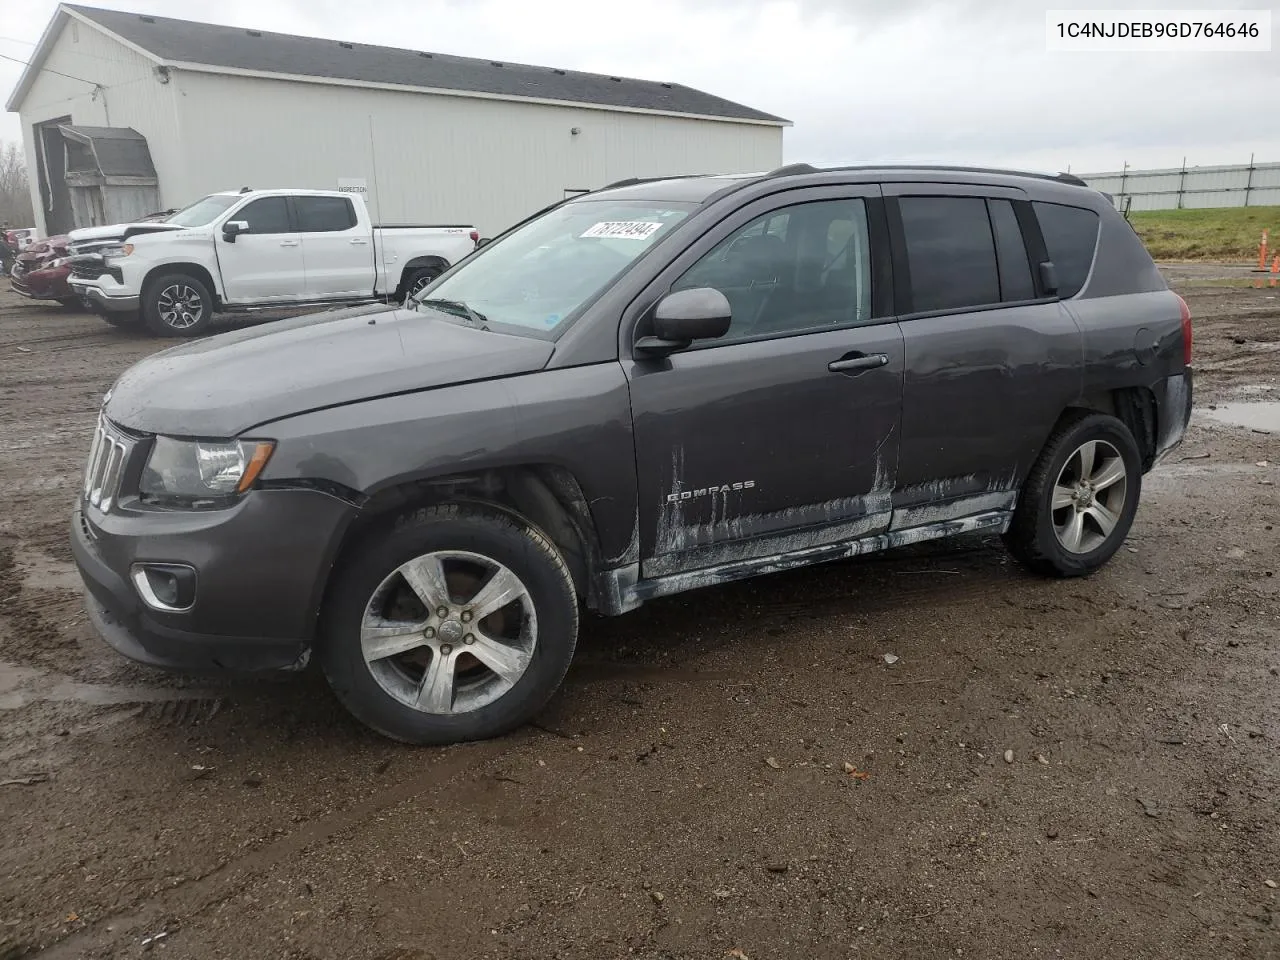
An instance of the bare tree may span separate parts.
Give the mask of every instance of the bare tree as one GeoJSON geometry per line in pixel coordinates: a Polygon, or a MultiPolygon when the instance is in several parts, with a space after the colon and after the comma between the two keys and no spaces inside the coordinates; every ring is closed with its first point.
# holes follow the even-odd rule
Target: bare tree
{"type": "Polygon", "coordinates": [[[7,222],[12,226],[34,226],[34,217],[29,189],[28,175],[23,151],[20,143],[0,141],[0,222],[7,222]]]}

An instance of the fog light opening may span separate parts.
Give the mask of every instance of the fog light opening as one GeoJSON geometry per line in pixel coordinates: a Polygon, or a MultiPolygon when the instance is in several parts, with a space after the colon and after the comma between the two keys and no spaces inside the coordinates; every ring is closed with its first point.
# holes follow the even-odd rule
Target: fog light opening
{"type": "Polygon", "coordinates": [[[143,602],[153,609],[166,612],[180,612],[191,609],[195,602],[196,573],[192,567],[180,564],[140,563],[132,567],[132,580],[143,602]]]}

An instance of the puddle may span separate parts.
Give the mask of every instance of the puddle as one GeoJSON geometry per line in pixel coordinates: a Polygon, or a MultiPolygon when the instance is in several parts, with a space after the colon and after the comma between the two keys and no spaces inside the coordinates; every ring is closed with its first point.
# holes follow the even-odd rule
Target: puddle
{"type": "Polygon", "coordinates": [[[1280,433],[1280,401],[1236,401],[1216,404],[1216,409],[1202,408],[1198,411],[1207,417],[1221,422],[1256,430],[1280,433]]]}

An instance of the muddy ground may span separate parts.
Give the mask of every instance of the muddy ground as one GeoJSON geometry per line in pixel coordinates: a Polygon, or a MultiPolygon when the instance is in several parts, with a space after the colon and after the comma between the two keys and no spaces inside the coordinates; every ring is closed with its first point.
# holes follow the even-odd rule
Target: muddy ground
{"type": "Polygon", "coordinates": [[[1227,401],[1280,399],[1280,289],[1254,289],[1242,272],[1201,266],[1169,269],[1196,314],[1197,412],[1185,445],[1150,477],[1130,543],[1107,569],[1085,582],[1048,582],[1024,574],[992,539],[963,541],[785,574],[656,602],[620,620],[586,619],[577,664],[539,724],[500,741],[445,749],[408,749],[380,740],[349,721],[316,677],[193,684],[126,663],[95,639],[81,610],[65,532],[97,403],[120,370],[162,346],[80,315],[0,296],[0,910],[0,956],[406,960],[663,958],[990,957],[1192,958],[1280,957],[1280,867],[1280,425],[1231,426],[1211,419],[1227,401]]]}

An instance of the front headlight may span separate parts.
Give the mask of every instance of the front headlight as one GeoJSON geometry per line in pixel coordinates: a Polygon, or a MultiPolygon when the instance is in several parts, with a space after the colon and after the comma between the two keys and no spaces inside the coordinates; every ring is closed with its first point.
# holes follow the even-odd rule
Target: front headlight
{"type": "Polygon", "coordinates": [[[106,246],[99,249],[98,253],[105,259],[109,259],[122,258],[131,255],[134,250],[134,245],[131,243],[124,243],[118,245],[106,246]]]}
{"type": "Polygon", "coordinates": [[[178,501],[192,505],[211,505],[210,501],[221,502],[245,492],[250,488],[266,464],[274,448],[273,441],[248,440],[224,442],[179,440],[161,436],[155,439],[149,458],[140,478],[139,490],[144,499],[178,501]]]}

